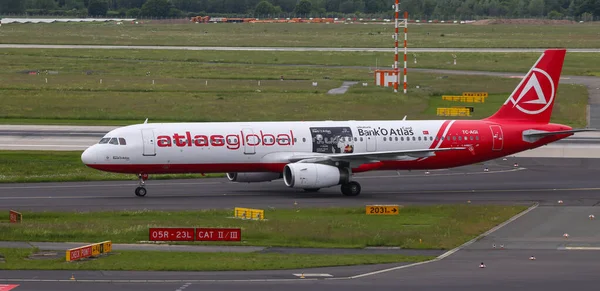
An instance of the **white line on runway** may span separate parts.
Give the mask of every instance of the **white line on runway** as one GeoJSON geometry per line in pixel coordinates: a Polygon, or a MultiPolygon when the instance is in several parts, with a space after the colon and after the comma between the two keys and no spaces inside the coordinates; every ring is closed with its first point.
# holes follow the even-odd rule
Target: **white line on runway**
{"type": "MultiPolygon", "coordinates": [[[[0,190],[5,189],[40,189],[63,188],[77,188],[100,187],[116,187],[138,185],[137,181],[130,184],[123,183],[121,184],[95,184],[73,185],[51,185],[29,186],[12,186],[0,187],[0,190]]],[[[150,184],[153,186],[160,186],[183,185],[197,185],[220,184],[227,183],[225,182],[187,182],[175,183],[177,182],[171,183],[162,183],[150,184]]]]}
{"type": "Polygon", "coordinates": [[[292,274],[295,276],[300,277],[304,276],[305,277],[333,277],[333,275],[324,273],[322,274],[309,273],[305,273],[303,274],[292,274]]]}
{"type": "Polygon", "coordinates": [[[600,247],[560,247],[562,248],[558,248],[558,250],[597,250],[595,251],[600,250],[600,247]]]}

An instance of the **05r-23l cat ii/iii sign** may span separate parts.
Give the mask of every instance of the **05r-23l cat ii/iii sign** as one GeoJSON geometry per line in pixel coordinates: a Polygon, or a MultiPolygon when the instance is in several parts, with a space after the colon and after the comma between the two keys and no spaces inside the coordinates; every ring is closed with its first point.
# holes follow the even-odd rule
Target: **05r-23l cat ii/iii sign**
{"type": "Polygon", "coordinates": [[[141,182],[134,192],[138,196],[146,196],[145,180],[152,174],[179,173],[226,173],[229,180],[237,182],[263,182],[282,179],[286,186],[312,191],[339,185],[344,196],[355,196],[361,193],[361,185],[352,179],[352,173],[380,170],[403,170],[452,168],[498,158],[545,145],[583,131],[590,131],[594,129],[574,129],[565,125],[549,123],[566,51],[565,49],[550,49],[545,51],[495,114],[482,120],[442,120],[344,121],[187,123],[145,123],[118,128],[106,134],[100,141],[83,152],[81,159],[89,167],[104,171],[137,174],[141,182]]]}

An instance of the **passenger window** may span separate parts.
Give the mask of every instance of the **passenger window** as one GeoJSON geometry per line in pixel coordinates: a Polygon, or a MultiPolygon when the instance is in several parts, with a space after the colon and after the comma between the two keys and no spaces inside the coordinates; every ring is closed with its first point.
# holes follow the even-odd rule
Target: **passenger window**
{"type": "Polygon", "coordinates": [[[306,142],[306,138],[303,138],[302,141],[305,142],[306,142]]]}
{"type": "Polygon", "coordinates": [[[421,137],[419,135],[418,140],[421,141],[421,137]]]}
{"type": "Polygon", "coordinates": [[[470,136],[470,140],[473,140],[473,136],[470,136]]]}
{"type": "Polygon", "coordinates": [[[479,140],[479,136],[475,136],[475,139],[478,140],[479,140]]]}
{"type": "Polygon", "coordinates": [[[119,144],[122,145],[126,145],[126,140],[123,138],[119,138],[119,144]]]}
{"type": "Polygon", "coordinates": [[[395,137],[395,141],[398,141],[398,137],[395,137]]]}
{"type": "Polygon", "coordinates": [[[458,136],[458,140],[461,141],[462,140],[462,136],[458,136]]]}
{"type": "Polygon", "coordinates": [[[417,139],[413,136],[412,139],[414,141],[417,139]]]}
{"type": "Polygon", "coordinates": [[[363,141],[363,137],[360,137],[360,141],[362,142],[363,141]]]}
{"type": "Polygon", "coordinates": [[[386,141],[386,137],[383,137],[383,141],[386,141]]]}
{"type": "Polygon", "coordinates": [[[431,135],[430,137],[430,141],[433,141],[433,137],[431,135]]]}
{"type": "Polygon", "coordinates": [[[116,138],[111,138],[109,142],[109,143],[114,145],[118,145],[118,139],[116,138]]]}
{"type": "Polygon", "coordinates": [[[456,140],[456,136],[453,136],[452,139],[454,142],[456,140]]]}
{"type": "Polygon", "coordinates": [[[107,144],[109,142],[110,138],[102,138],[99,142],[99,144],[107,144]]]}

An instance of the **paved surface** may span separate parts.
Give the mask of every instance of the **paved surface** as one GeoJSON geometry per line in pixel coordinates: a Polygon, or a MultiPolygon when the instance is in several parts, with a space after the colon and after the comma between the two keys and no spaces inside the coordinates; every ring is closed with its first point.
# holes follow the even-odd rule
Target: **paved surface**
{"type": "Polygon", "coordinates": [[[141,198],[133,194],[137,181],[10,184],[0,184],[0,209],[74,211],[132,209],[159,209],[168,210],[245,207],[257,207],[262,209],[292,207],[296,201],[299,207],[364,205],[370,203],[423,204],[465,203],[468,199],[475,203],[490,203],[529,204],[533,201],[544,203],[553,203],[559,199],[568,200],[578,203],[585,201],[600,201],[600,181],[596,172],[600,169],[600,159],[507,158],[488,162],[489,172],[483,172],[485,165],[474,165],[445,170],[432,171],[428,175],[424,171],[400,172],[391,171],[357,174],[355,179],[361,183],[363,191],[359,197],[342,197],[338,187],[326,188],[317,193],[309,193],[286,187],[281,180],[263,183],[234,183],[222,178],[209,178],[189,180],[172,180],[160,181],[151,179],[147,182],[148,196],[141,198]],[[516,161],[519,167],[513,167],[516,161]]]}
{"type": "MultiPolygon", "coordinates": [[[[207,50],[228,51],[322,51],[345,52],[393,52],[394,48],[350,48],[328,47],[226,47],[204,46],[143,46],[103,45],[54,45],[32,44],[0,44],[0,49],[5,48],[27,48],[50,49],[129,49],[172,50],[192,50],[203,51],[207,50]]],[[[546,48],[408,48],[408,52],[495,52],[502,53],[543,52],[546,48]]],[[[578,48],[568,49],[568,52],[599,53],[600,49],[594,48],[579,49],[578,48]]]]}
{"type": "Polygon", "coordinates": [[[358,82],[351,82],[347,81],[349,82],[343,82],[342,86],[341,87],[332,89],[328,91],[328,94],[334,94],[334,95],[338,94],[342,94],[346,93],[349,88],[354,85],[358,84],[358,82]]]}

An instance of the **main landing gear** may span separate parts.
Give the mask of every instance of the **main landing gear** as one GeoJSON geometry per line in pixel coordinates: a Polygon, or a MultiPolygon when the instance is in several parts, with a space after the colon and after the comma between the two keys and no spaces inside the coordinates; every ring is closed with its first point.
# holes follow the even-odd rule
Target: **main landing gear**
{"type": "Polygon", "coordinates": [[[354,181],[351,181],[347,183],[341,185],[341,191],[344,196],[357,196],[359,195],[361,191],[361,187],[359,183],[354,181]]]}
{"type": "Polygon", "coordinates": [[[139,185],[135,190],[135,195],[139,197],[144,197],[147,193],[146,189],[145,188],[145,180],[149,179],[147,174],[138,174],[139,181],[139,185]]]}

